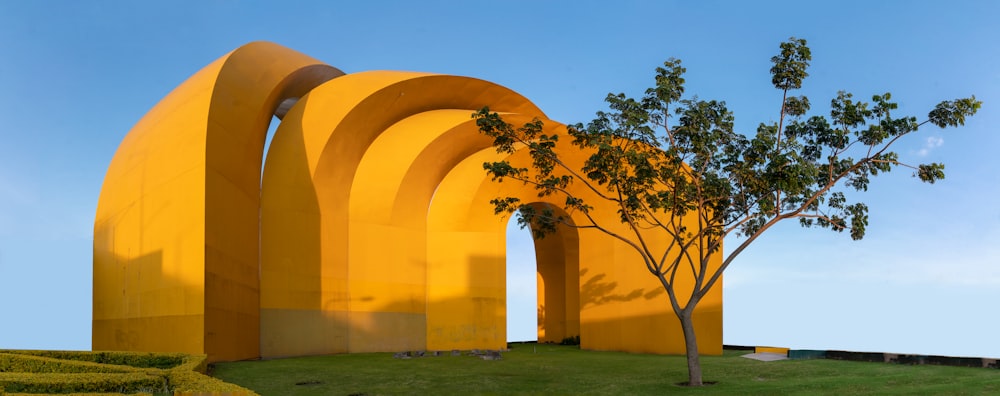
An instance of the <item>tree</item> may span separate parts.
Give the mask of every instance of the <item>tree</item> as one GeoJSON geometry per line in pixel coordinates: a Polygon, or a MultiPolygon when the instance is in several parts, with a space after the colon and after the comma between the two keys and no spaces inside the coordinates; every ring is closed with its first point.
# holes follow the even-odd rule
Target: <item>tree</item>
{"type": "Polygon", "coordinates": [[[517,167],[507,160],[483,164],[488,174],[498,181],[509,179],[535,186],[540,196],[565,196],[564,212],[582,214],[590,223],[574,223],[550,210],[539,210],[513,197],[499,197],[491,201],[498,216],[517,214],[520,226],[531,228],[536,238],[555,232],[557,225],[598,229],[635,249],[650,273],[658,278],[683,329],[690,386],[703,385],[692,315],[695,307],[742,251],[779,222],[798,218],[802,226],[847,231],[853,240],[863,239],[868,221],[868,208],[863,202],[849,202],[845,190],[865,191],[874,176],[902,167],[911,169],[915,177],[930,184],[944,178],[944,165],[937,163],[915,165],[904,164],[890,147],[928,123],[942,128],[960,126],[982,106],[975,96],[940,102],[921,123],[913,116],[896,117],[893,111],[898,107],[889,93],[873,96],[870,102],[856,100],[851,93],[840,92],[831,101],[829,116],[807,116],[811,102],[804,96],[788,95],[801,87],[812,57],[805,39],[792,38],[780,44],[780,52],[772,58],[772,84],[783,94],[777,123],[761,123],[754,134],[745,135],[733,131],[733,115],[722,101],[683,98],[685,68],[674,58],[656,69],[655,84],[640,100],[614,93],[605,97],[610,110],[598,112],[592,122],[566,126],[571,145],[590,154],[582,167],[571,167],[558,155],[559,135],[545,135],[539,119],[516,128],[485,108],[473,115],[481,132],[493,138],[497,152],[506,155],[527,147],[531,158],[530,167],[517,167]],[[631,233],[614,233],[589,214],[595,208],[568,187],[577,183],[618,208],[619,219],[631,233]],[[651,232],[669,238],[671,247],[681,253],[670,256],[647,247],[651,232]],[[689,295],[678,296],[675,279],[680,268],[691,269],[694,285],[689,295]],[[709,259],[721,254],[722,241],[731,234],[742,238],[738,246],[713,269],[709,259]],[[696,225],[682,219],[694,216],[696,225]]]}

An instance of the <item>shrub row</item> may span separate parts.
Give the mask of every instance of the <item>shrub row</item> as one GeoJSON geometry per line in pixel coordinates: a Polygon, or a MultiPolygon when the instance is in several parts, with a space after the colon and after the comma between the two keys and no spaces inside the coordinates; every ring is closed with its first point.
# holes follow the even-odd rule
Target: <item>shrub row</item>
{"type": "Polygon", "coordinates": [[[4,353],[0,353],[0,372],[41,373],[125,373],[135,371],[133,368],[101,364],[85,361],[79,361],[63,360],[39,356],[21,355],[4,353]]]}
{"type": "Polygon", "coordinates": [[[103,373],[99,374],[89,373],[0,373],[0,384],[8,392],[45,394],[83,392],[106,392],[131,393],[167,390],[167,384],[164,377],[144,372],[133,372],[131,373],[103,373]]]}
{"type": "Polygon", "coordinates": [[[169,377],[171,388],[176,394],[189,395],[211,394],[216,395],[247,396],[256,396],[256,393],[240,386],[228,383],[209,376],[192,371],[172,370],[169,377]]]}
{"type": "Polygon", "coordinates": [[[204,375],[207,365],[207,355],[163,354],[123,352],[17,351],[0,351],[0,396],[5,391],[10,393],[49,393],[92,392],[89,394],[115,394],[145,392],[174,392],[180,395],[199,395],[203,394],[245,396],[257,395],[253,391],[204,375]]]}
{"type": "Polygon", "coordinates": [[[169,369],[182,364],[188,355],[182,354],[158,353],[105,351],[59,351],[37,350],[20,350],[18,351],[0,351],[13,354],[37,356],[63,360],[84,361],[102,364],[107,364],[127,366],[139,368],[148,368],[169,369]]]}
{"type": "MultiPolygon", "coordinates": [[[[91,392],[84,393],[74,393],[58,394],[61,396],[123,396],[123,393],[115,393],[101,392],[97,393],[91,392]]],[[[40,396],[39,394],[19,393],[7,393],[6,396],[40,396]]],[[[142,392],[137,393],[129,394],[129,396],[154,396],[154,393],[142,392]]]]}

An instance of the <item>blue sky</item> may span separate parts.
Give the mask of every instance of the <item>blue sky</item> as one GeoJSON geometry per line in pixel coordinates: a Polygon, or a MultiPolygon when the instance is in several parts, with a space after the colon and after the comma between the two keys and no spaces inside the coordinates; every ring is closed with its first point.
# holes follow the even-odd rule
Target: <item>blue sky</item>
{"type": "MultiPolygon", "coordinates": [[[[1000,166],[995,160],[1000,139],[992,126],[1000,125],[1000,24],[1000,3],[987,1],[771,2],[574,1],[570,2],[308,2],[196,1],[162,2],[100,1],[0,1],[0,226],[0,348],[90,349],[92,224],[103,175],[115,149],[132,125],[171,89],[212,60],[249,41],[268,40],[296,49],[348,72],[382,69],[423,71],[471,76],[502,84],[530,98],[553,119],[571,123],[590,120],[609,91],[638,95],[652,83],[652,70],[671,56],[685,61],[688,94],[727,101],[742,132],[776,119],[781,94],[769,84],[769,59],[789,35],[808,39],[814,62],[801,92],[811,98],[814,112],[824,112],[837,90],[848,90],[860,98],[888,91],[901,103],[899,111],[923,117],[938,101],[976,94],[984,109],[962,129],[927,129],[897,146],[904,160],[946,162],[948,178],[934,185],[921,184],[904,171],[878,178],[867,193],[854,196],[870,204],[870,225],[866,239],[855,243],[846,235],[788,224],[771,231],[738,258],[725,277],[725,343],[803,348],[1000,357],[995,303],[1000,298],[1000,207],[992,203],[1000,191],[1000,166]]],[[[533,326],[531,248],[526,233],[514,230],[510,243],[511,281],[511,339],[529,339],[533,326]]]]}

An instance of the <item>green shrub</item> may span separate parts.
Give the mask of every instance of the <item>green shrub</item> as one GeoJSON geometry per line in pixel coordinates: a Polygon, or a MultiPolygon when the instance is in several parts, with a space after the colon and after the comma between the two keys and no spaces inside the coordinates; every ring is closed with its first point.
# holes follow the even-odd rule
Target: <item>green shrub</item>
{"type": "Polygon", "coordinates": [[[174,392],[198,394],[203,392],[208,393],[216,393],[237,396],[257,396],[257,393],[245,388],[219,380],[197,372],[175,369],[170,371],[169,376],[170,387],[174,392]]]}
{"type": "Polygon", "coordinates": [[[193,371],[206,374],[208,365],[207,362],[207,355],[184,355],[182,362],[172,369],[181,370],[193,371]]]}
{"type": "Polygon", "coordinates": [[[56,351],[34,350],[24,350],[22,351],[0,351],[14,354],[38,356],[64,360],[85,361],[102,364],[109,364],[143,368],[152,368],[167,369],[175,367],[183,363],[187,355],[176,353],[123,352],[119,351],[56,351]]]}
{"type": "Polygon", "coordinates": [[[65,351],[10,351],[0,350],[0,395],[5,388],[8,395],[15,393],[32,394],[61,393],[72,393],[89,396],[131,394],[138,392],[177,392],[184,395],[217,394],[243,396],[257,395],[253,391],[204,375],[207,368],[207,356],[162,353],[65,351]]]}
{"type": "Polygon", "coordinates": [[[45,373],[123,373],[135,371],[135,369],[123,367],[100,364],[84,361],[79,361],[61,360],[47,357],[37,356],[0,353],[0,372],[45,373]]]}
{"type": "Polygon", "coordinates": [[[48,394],[55,393],[105,392],[132,393],[150,390],[167,390],[167,385],[165,377],[142,372],[134,372],[130,373],[0,373],[0,385],[8,392],[48,394]]]}
{"type": "MultiPolygon", "coordinates": [[[[122,396],[126,394],[119,392],[87,392],[85,393],[75,393],[59,394],[62,396],[122,396]]],[[[136,393],[129,393],[128,396],[153,396],[153,393],[145,392],[140,392],[136,393]]],[[[18,394],[8,393],[7,396],[41,396],[37,394],[19,393],[18,394]]]]}

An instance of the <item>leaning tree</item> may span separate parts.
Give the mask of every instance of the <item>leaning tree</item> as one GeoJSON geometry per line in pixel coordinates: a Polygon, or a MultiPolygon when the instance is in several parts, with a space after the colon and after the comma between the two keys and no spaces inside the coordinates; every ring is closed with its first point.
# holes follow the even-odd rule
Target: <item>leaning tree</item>
{"type": "Polygon", "coordinates": [[[635,249],[649,273],[658,278],[683,329],[690,386],[703,385],[692,314],[697,305],[741,252],[779,222],[796,219],[805,227],[817,226],[840,232],[847,231],[854,240],[864,238],[868,208],[863,202],[849,202],[844,190],[866,190],[872,177],[904,166],[922,181],[932,183],[945,177],[943,163],[912,165],[902,162],[892,146],[928,123],[941,128],[961,125],[980,108],[981,102],[972,97],[940,102],[922,122],[912,116],[896,116],[890,93],[872,96],[871,102],[855,99],[850,93],[840,92],[831,101],[829,116],[809,115],[810,101],[804,96],[788,95],[802,86],[812,56],[805,40],[794,38],[780,44],[780,52],[772,58],[772,83],[783,95],[777,123],[761,123],[754,133],[744,135],[733,130],[733,115],[722,101],[684,98],[684,68],[679,60],[671,59],[656,69],[655,83],[640,100],[614,93],[605,97],[610,110],[598,112],[592,122],[566,126],[565,141],[589,154],[583,165],[574,166],[559,155],[560,134],[546,134],[539,119],[521,126],[511,125],[486,107],[473,115],[481,132],[493,138],[497,153],[509,155],[526,148],[531,163],[522,168],[507,160],[483,164],[495,181],[514,180],[534,186],[540,196],[564,196],[562,211],[539,209],[514,197],[498,197],[491,201],[498,216],[516,214],[521,227],[530,227],[536,239],[555,232],[559,226],[597,229],[635,249]],[[629,232],[616,232],[592,215],[594,199],[617,206],[618,218],[629,232]],[[710,265],[728,235],[740,236],[739,245],[717,265],[710,265]],[[668,238],[667,251],[655,251],[647,241],[651,238],[668,238]],[[677,290],[677,274],[688,274],[684,288],[677,290]],[[589,193],[585,198],[569,187],[575,183],[589,193]],[[570,222],[565,213],[576,214],[577,220],[570,222]]]}

